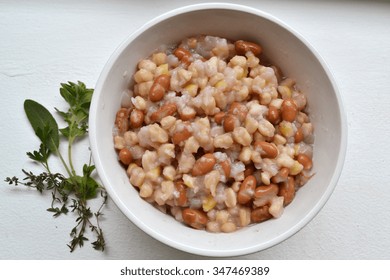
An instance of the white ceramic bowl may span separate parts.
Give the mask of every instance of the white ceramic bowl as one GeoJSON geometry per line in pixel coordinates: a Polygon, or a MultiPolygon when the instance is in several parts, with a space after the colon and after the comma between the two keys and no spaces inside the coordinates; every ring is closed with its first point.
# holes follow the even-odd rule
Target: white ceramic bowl
{"type": "Polygon", "coordinates": [[[231,4],[213,3],[193,5],[177,9],[162,15],[149,22],[130,35],[124,43],[114,52],[104,68],[96,85],[90,112],[90,141],[93,157],[99,175],[111,198],[129,219],[146,233],[158,240],[177,249],[196,254],[208,256],[234,256],[252,253],[268,248],[290,237],[308,223],[320,210],[333,192],[342,169],[346,150],[346,120],[338,90],[326,65],[314,49],[294,30],[269,14],[247,7],[231,4]],[[130,184],[125,171],[118,162],[117,155],[114,149],[112,133],[116,113],[120,106],[122,93],[128,86],[139,60],[148,56],[161,44],[176,43],[182,39],[197,34],[206,34],[229,38],[233,40],[241,39],[258,42],[263,46],[263,51],[275,65],[279,65],[285,75],[295,79],[307,97],[311,113],[311,119],[315,127],[314,170],[315,175],[297,194],[295,199],[285,210],[283,215],[278,219],[273,219],[226,234],[222,233],[215,234],[191,229],[176,221],[171,217],[160,212],[151,205],[140,198],[137,192],[130,184]]]}

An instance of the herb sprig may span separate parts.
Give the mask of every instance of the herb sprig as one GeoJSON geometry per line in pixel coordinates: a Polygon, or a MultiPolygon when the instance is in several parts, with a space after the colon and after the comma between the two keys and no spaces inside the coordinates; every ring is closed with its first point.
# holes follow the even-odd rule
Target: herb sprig
{"type": "Polygon", "coordinates": [[[28,99],[24,101],[24,109],[27,117],[36,135],[41,141],[39,149],[26,153],[29,158],[43,167],[44,171],[37,175],[29,171],[22,169],[25,177],[21,180],[15,176],[6,178],[5,181],[12,185],[23,185],[35,189],[41,193],[50,191],[52,199],[51,204],[47,211],[52,212],[54,217],[66,214],[70,211],[76,214],[76,225],[72,228],[70,233],[71,241],[67,245],[72,253],[78,247],[82,247],[88,239],[85,232],[89,229],[96,239],[92,244],[93,248],[104,251],[105,245],[104,235],[99,223],[102,213],[102,209],[107,200],[107,194],[103,186],[98,183],[93,177],[95,167],[91,162],[91,157],[88,163],[83,165],[82,174],[78,175],[75,169],[72,158],[72,148],[76,140],[85,136],[88,132],[88,118],[93,89],[86,88],[85,84],[80,81],[76,83],[70,82],[61,84],[60,93],[69,106],[66,112],[55,109],[68,125],[60,130],[54,116],[43,106],[35,101],[28,99]],[[54,173],[50,168],[48,159],[52,155],[57,156],[66,171],[66,175],[59,173],[54,173]],[[88,205],[88,201],[97,197],[99,194],[103,202],[95,213],[88,205]],[[59,148],[61,134],[67,141],[67,161],[62,155],[59,148]]]}

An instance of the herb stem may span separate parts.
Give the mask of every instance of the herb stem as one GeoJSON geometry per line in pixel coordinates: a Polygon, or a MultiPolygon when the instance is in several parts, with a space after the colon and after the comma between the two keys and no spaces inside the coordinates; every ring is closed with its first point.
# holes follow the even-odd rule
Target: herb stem
{"type": "Polygon", "coordinates": [[[61,161],[69,176],[72,177],[72,175],[73,175],[65,161],[60,152],[58,148],[57,150],[57,153],[61,161]]]}
{"type": "Polygon", "coordinates": [[[76,173],[73,165],[72,156],[72,147],[73,139],[69,138],[68,149],[68,159],[70,167],[71,173],[72,171],[73,176],[76,176],[76,173]]]}

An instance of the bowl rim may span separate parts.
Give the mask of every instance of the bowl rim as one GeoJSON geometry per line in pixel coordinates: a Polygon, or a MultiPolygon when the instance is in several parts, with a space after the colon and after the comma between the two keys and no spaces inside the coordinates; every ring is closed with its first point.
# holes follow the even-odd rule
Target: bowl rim
{"type": "Polygon", "coordinates": [[[92,155],[100,179],[106,187],[106,189],[110,197],[121,211],[139,228],[153,238],[169,246],[185,252],[203,256],[216,257],[231,257],[255,253],[274,246],[294,235],[312,220],[320,211],[329,199],[335,188],[340,177],[345,160],[347,148],[347,120],[342,98],[333,76],[326,62],[316,50],[302,35],[282,21],[274,16],[261,10],[240,4],[224,3],[201,3],[183,6],[166,12],[150,20],[138,28],[127,37],[113,52],[104,66],[95,86],[95,91],[91,102],[89,124],[89,138],[92,155]],[[97,115],[98,99],[102,92],[102,88],[111,68],[119,55],[123,52],[128,45],[143,32],[149,28],[171,17],[185,13],[203,10],[218,10],[221,9],[249,13],[269,20],[285,29],[303,43],[316,58],[325,72],[330,82],[335,94],[341,121],[340,128],[341,133],[340,138],[340,151],[336,165],[327,189],[314,207],[292,227],[265,243],[259,244],[241,249],[231,250],[223,250],[203,249],[191,246],[191,244],[183,244],[172,240],[158,233],[144,224],[130,211],[125,206],[120,199],[110,187],[109,180],[105,175],[99,154],[96,134],[97,126],[93,121],[93,116],[97,115]]]}

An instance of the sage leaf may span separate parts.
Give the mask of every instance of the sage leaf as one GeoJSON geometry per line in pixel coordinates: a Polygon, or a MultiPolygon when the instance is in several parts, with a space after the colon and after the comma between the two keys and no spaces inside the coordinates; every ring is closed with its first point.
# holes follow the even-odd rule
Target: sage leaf
{"type": "Polygon", "coordinates": [[[43,106],[37,102],[29,99],[24,101],[24,109],[28,119],[35,133],[41,141],[52,153],[57,154],[59,143],[59,136],[58,125],[51,113],[43,106]]]}

